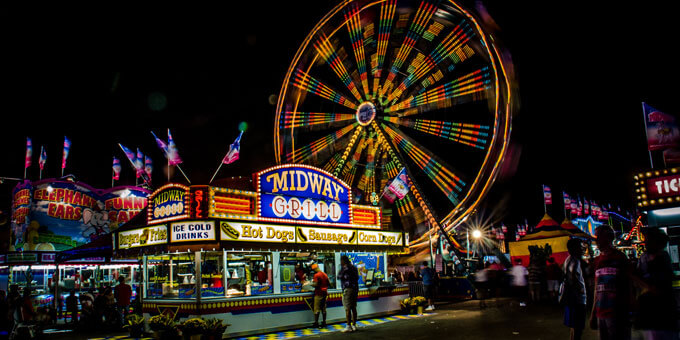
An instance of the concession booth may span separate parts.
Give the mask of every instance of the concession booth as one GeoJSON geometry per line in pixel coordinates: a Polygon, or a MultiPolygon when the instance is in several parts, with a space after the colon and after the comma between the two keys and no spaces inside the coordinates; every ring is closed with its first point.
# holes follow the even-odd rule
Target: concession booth
{"type": "Polygon", "coordinates": [[[352,204],[351,188],[330,173],[308,166],[296,164],[276,166],[254,174],[252,178],[226,187],[171,184],[165,185],[148,196],[146,225],[128,225],[113,232],[114,256],[123,258],[137,257],[143,265],[143,311],[147,316],[165,313],[179,319],[197,316],[221,318],[231,325],[228,329],[229,335],[242,335],[297,327],[313,322],[313,294],[311,265],[316,264],[329,276],[328,321],[344,320],[345,316],[338,275],[341,255],[347,255],[358,269],[360,288],[357,311],[362,318],[400,311],[399,300],[408,297],[408,287],[394,284],[388,272],[387,255],[405,251],[405,241],[403,232],[381,229],[381,208],[352,204]]]}

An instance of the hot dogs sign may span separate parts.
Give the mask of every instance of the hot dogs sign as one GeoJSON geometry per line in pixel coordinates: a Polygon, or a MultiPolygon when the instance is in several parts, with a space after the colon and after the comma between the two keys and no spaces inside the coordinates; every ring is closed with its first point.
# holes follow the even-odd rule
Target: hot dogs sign
{"type": "Polygon", "coordinates": [[[321,224],[351,224],[351,191],[349,186],[331,174],[319,169],[302,165],[296,164],[294,165],[283,165],[264,170],[256,174],[259,195],[258,204],[259,217],[277,220],[291,219],[296,220],[314,222],[321,224]]]}

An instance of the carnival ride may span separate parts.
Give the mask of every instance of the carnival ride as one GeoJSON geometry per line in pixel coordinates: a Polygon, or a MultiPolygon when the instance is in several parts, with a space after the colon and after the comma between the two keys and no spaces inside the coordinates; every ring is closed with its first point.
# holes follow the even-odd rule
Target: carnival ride
{"type": "Polygon", "coordinates": [[[505,62],[493,36],[488,33],[479,17],[452,1],[403,1],[391,0],[373,1],[360,0],[342,2],[322,18],[303,41],[287,70],[277,102],[274,132],[275,154],[277,163],[303,163],[323,168],[353,187],[356,203],[377,204],[385,187],[405,167],[409,180],[409,193],[393,203],[405,230],[411,234],[411,248],[427,245],[429,236],[438,237],[440,231],[450,232],[472,212],[493,183],[509,141],[511,117],[511,83],[505,62]]]}

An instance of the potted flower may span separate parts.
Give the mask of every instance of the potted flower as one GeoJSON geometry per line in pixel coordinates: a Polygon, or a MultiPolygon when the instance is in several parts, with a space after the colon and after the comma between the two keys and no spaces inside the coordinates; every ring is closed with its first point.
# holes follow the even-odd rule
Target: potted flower
{"type": "Polygon", "coordinates": [[[206,337],[210,340],[215,340],[222,339],[223,335],[227,328],[230,324],[223,323],[223,321],[216,318],[206,320],[206,337]]]}
{"type": "Polygon", "coordinates": [[[182,332],[184,339],[189,340],[200,340],[202,335],[205,334],[207,326],[205,321],[201,318],[191,318],[179,324],[178,327],[182,332]]]}
{"type": "Polygon", "coordinates": [[[403,314],[409,314],[409,313],[411,309],[411,298],[406,298],[402,300],[400,300],[400,306],[403,314]]]}
{"type": "Polygon", "coordinates": [[[123,328],[127,328],[130,334],[130,337],[134,338],[138,338],[143,335],[144,327],[144,321],[145,321],[144,317],[136,314],[131,314],[126,317],[125,323],[123,328]]]}
{"type": "Polygon", "coordinates": [[[158,315],[154,316],[149,319],[149,325],[150,329],[154,332],[154,337],[157,339],[166,339],[175,335],[176,331],[175,323],[173,319],[163,313],[158,315]]]}
{"type": "Polygon", "coordinates": [[[427,301],[424,297],[420,296],[418,296],[413,298],[412,299],[412,305],[414,305],[417,309],[417,314],[422,316],[424,307],[427,302],[427,301]]]}

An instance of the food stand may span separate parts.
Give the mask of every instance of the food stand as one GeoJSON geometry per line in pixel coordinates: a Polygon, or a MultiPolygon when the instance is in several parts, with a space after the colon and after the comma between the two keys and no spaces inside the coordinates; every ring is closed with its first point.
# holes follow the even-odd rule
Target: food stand
{"type": "Polygon", "coordinates": [[[273,167],[254,174],[251,183],[255,191],[210,186],[169,184],[158,189],[148,197],[148,224],[141,227],[123,227],[113,233],[114,255],[122,258],[136,256],[142,261],[144,275],[143,310],[148,316],[166,312],[178,318],[207,315],[225,320],[229,325],[229,335],[242,335],[291,328],[313,322],[313,297],[310,265],[315,262],[329,276],[328,321],[345,319],[339,280],[340,257],[346,254],[358,268],[360,289],[357,310],[362,317],[391,313],[400,310],[399,301],[408,296],[408,286],[394,285],[387,270],[387,254],[405,251],[404,233],[381,229],[380,208],[353,204],[349,186],[328,172],[304,165],[292,164],[273,167]]]}

